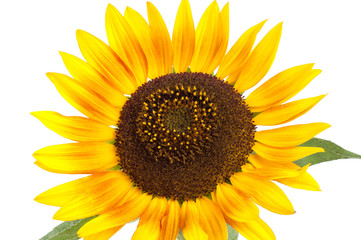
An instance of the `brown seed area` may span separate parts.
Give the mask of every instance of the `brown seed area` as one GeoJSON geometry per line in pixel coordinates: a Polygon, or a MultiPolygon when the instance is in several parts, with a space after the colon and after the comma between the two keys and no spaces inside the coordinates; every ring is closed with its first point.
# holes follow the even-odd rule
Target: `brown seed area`
{"type": "Polygon", "coordinates": [[[144,84],[133,94],[123,107],[117,128],[117,135],[116,144],[119,163],[124,172],[128,174],[137,186],[147,193],[183,201],[207,195],[215,189],[218,183],[225,181],[245,163],[254,143],[254,137],[255,127],[252,122],[252,115],[241,94],[237,93],[232,86],[213,76],[201,73],[181,73],[162,76],[144,84]]]}

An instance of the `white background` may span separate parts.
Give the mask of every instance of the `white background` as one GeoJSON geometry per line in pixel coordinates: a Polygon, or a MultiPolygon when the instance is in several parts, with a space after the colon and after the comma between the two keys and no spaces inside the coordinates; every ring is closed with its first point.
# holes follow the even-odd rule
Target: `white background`
{"type": "MultiPolygon", "coordinates": [[[[76,0],[34,0],[32,1],[0,1],[0,64],[1,141],[1,162],[0,169],[1,199],[0,197],[1,229],[0,238],[8,240],[29,239],[39,239],[59,223],[51,218],[57,208],[34,203],[33,198],[38,194],[53,186],[78,177],[49,173],[35,166],[31,155],[35,150],[48,145],[62,143],[67,141],[46,128],[28,112],[40,110],[54,110],[66,115],[78,115],[80,114],[62,99],[45,75],[49,71],[67,73],[62,63],[58,50],[67,52],[80,56],[75,37],[75,29],[82,29],[88,31],[106,41],[104,25],[104,15],[107,4],[112,2],[122,13],[127,5],[146,16],[146,0],[76,0]]],[[[333,127],[318,136],[330,139],[352,151],[361,153],[360,138],[361,133],[360,98],[361,37],[360,32],[361,17],[357,0],[335,1],[331,0],[271,0],[230,0],[230,41],[232,45],[244,30],[265,19],[269,19],[260,35],[264,35],[269,29],[280,21],[284,21],[283,35],[275,62],[266,79],[278,72],[295,65],[312,62],[324,72],[294,99],[328,93],[327,97],[311,111],[293,123],[305,123],[321,121],[330,123],[333,127]]],[[[324,239],[332,240],[341,239],[351,240],[361,239],[361,196],[360,192],[361,176],[361,160],[341,160],[310,167],[309,171],[318,181],[321,186],[322,192],[311,192],[282,187],[293,203],[297,214],[290,216],[282,216],[271,213],[265,210],[261,211],[261,217],[271,226],[279,240],[324,239]]],[[[180,1],[166,1],[154,0],[153,2],[164,17],[171,34],[177,9],[180,1]]],[[[191,5],[196,24],[211,0],[198,1],[192,0],[191,5]]],[[[137,224],[128,224],[112,239],[129,239],[137,224]]],[[[221,7],[226,1],[219,1],[221,7]]]]}

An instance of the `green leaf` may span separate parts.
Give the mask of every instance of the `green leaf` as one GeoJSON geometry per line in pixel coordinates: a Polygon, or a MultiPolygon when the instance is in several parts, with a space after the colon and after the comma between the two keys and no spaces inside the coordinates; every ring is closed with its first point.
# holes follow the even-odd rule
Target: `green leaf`
{"type": "Polygon", "coordinates": [[[180,229],[178,236],[177,235],[177,240],[185,240],[184,236],[183,235],[181,230],[180,229]]]}
{"type": "Polygon", "coordinates": [[[238,232],[229,225],[227,223],[228,236],[228,240],[237,240],[239,235],[238,232]]]}
{"type": "Polygon", "coordinates": [[[79,220],[63,222],[46,235],[39,240],[76,240],[80,239],[77,234],[77,232],[83,225],[95,217],[92,217],[88,218],[79,220]]]}
{"type": "MultiPolygon", "coordinates": [[[[228,238],[228,240],[237,240],[238,238],[238,232],[231,227],[231,226],[227,224],[228,238]]],[[[178,235],[177,240],[185,240],[185,239],[183,235],[181,230],[180,230],[178,235]]]]}
{"type": "Polygon", "coordinates": [[[324,148],[325,152],[319,153],[314,154],[296,161],[294,163],[302,167],[310,163],[312,165],[316,164],[333,160],[354,158],[361,159],[361,155],[356,154],[346,150],[332,142],[327,140],[316,138],[314,138],[310,140],[299,146],[318,147],[324,148]]]}

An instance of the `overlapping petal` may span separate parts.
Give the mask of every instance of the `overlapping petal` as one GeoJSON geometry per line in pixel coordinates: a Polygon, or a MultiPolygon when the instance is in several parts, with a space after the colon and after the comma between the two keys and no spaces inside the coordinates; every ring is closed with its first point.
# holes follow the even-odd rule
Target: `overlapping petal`
{"type": "Polygon", "coordinates": [[[275,58],[279,43],[281,35],[282,29],[282,22],[273,28],[260,42],[255,48],[250,55],[238,76],[237,82],[236,82],[234,87],[237,91],[241,93],[257,84],[268,72],[275,58]]]}
{"type": "Polygon", "coordinates": [[[283,124],[291,121],[301,116],[313,108],[317,103],[323,99],[327,95],[322,95],[314,97],[308,98],[295,101],[271,108],[258,114],[258,115],[253,118],[254,125],[259,125],[270,126],[283,124]]]}
{"type": "Polygon", "coordinates": [[[258,208],[251,199],[243,194],[231,185],[227,183],[219,184],[218,183],[216,192],[212,196],[213,200],[216,201],[225,216],[236,221],[243,222],[249,221],[258,218],[259,212],[258,208]]]}
{"type": "Polygon", "coordinates": [[[324,152],[324,149],[319,147],[297,147],[279,148],[268,146],[258,142],[256,142],[253,148],[253,149],[257,154],[266,159],[271,161],[288,162],[292,162],[294,161],[305,157],[311,155],[315,153],[324,152]]]}
{"type": "Polygon", "coordinates": [[[132,182],[129,177],[124,174],[118,174],[117,177],[106,181],[102,181],[102,185],[98,185],[86,194],[80,194],[73,199],[69,202],[64,205],[58,210],[54,216],[54,219],[66,221],[70,221],[89,217],[104,213],[113,210],[114,207],[118,206],[119,203],[123,201],[126,195],[130,190],[133,183],[132,182]]]}
{"type": "Polygon", "coordinates": [[[195,201],[190,200],[188,201],[183,202],[181,209],[181,226],[182,232],[186,240],[208,240],[208,236],[205,231],[206,230],[202,228],[200,221],[200,211],[195,201]]]}
{"type": "Polygon", "coordinates": [[[79,81],[79,84],[95,92],[100,96],[105,99],[111,104],[118,107],[122,107],[126,100],[126,97],[118,90],[116,85],[110,80],[105,77],[89,64],[82,60],[70,54],[60,52],[60,54],[66,67],[71,75],[77,80],[79,81]]]}
{"type": "Polygon", "coordinates": [[[75,108],[88,117],[108,125],[114,125],[117,123],[119,116],[119,108],[115,107],[94,92],[93,90],[86,87],[81,84],[73,79],[63,74],[57,73],[47,73],[47,77],[51,80],[59,92],[63,97],[67,101],[75,108]]]}
{"type": "Polygon", "coordinates": [[[247,104],[249,105],[252,112],[260,112],[272,107],[279,105],[285,102],[294,96],[311,82],[317,75],[321,73],[321,70],[316,69],[312,69],[314,64],[305,64],[288,69],[276,75],[267,81],[262,85],[250,94],[247,98],[247,104]]]}
{"type": "Polygon", "coordinates": [[[147,81],[148,71],[148,64],[147,59],[139,42],[136,35],[129,24],[126,20],[122,15],[113,5],[109,4],[107,8],[106,15],[106,30],[109,43],[110,46],[132,71],[135,77],[138,87],[147,81]]]}
{"type": "Polygon", "coordinates": [[[161,228],[161,222],[167,211],[168,207],[167,199],[163,197],[156,197],[152,199],[152,200],[148,208],[140,218],[138,226],[134,234],[133,235],[132,240],[141,240],[145,239],[154,240],[158,240],[160,236],[161,228]]]}
{"type": "Polygon", "coordinates": [[[104,182],[116,182],[118,178],[119,180],[124,179],[126,175],[120,171],[107,171],[105,172],[97,173],[89,176],[72,181],[59,185],[44,192],[36,197],[35,200],[40,203],[56,206],[63,206],[75,198],[78,197],[86,196],[90,194],[96,193],[97,190],[100,189],[104,182]]]}
{"type": "Polygon", "coordinates": [[[254,202],[267,209],[273,212],[280,214],[292,214],[295,212],[291,203],[287,197],[281,189],[277,185],[266,179],[253,174],[243,173],[235,173],[230,179],[233,186],[251,198],[254,202]]]}
{"type": "Polygon", "coordinates": [[[116,208],[114,208],[110,211],[100,215],[94,219],[85,224],[78,232],[79,237],[84,237],[101,232],[108,229],[123,225],[139,217],[148,207],[151,201],[152,196],[142,193],[140,189],[133,193],[135,194],[134,198],[130,200],[122,205],[116,208]]]}
{"type": "Polygon", "coordinates": [[[276,238],[273,232],[269,226],[263,221],[259,218],[256,219],[251,221],[245,222],[239,222],[231,219],[227,219],[228,224],[230,224],[233,228],[247,239],[258,240],[276,240],[276,238]]]}
{"type": "Polygon", "coordinates": [[[200,212],[200,223],[204,230],[208,236],[208,240],[227,240],[227,227],[223,216],[221,211],[217,205],[211,200],[205,197],[200,197],[202,198],[197,198],[196,202],[200,212]]]}
{"type": "Polygon", "coordinates": [[[209,6],[205,12],[200,20],[196,29],[196,38],[194,55],[190,67],[193,72],[200,72],[207,73],[211,74],[220,63],[223,58],[227,48],[228,40],[228,33],[226,29],[228,29],[228,21],[226,21],[228,13],[228,6],[227,4],[221,14],[218,4],[214,0],[209,6]]]}
{"type": "Polygon", "coordinates": [[[93,66],[113,83],[115,84],[118,90],[126,94],[132,94],[136,89],[137,85],[135,77],[133,73],[129,67],[119,57],[111,48],[102,41],[96,37],[86,32],[81,30],[77,30],[76,34],[80,50],[85,60],[93,66]]]}
{"type": "Polygon", "coordinates": [[[105,141],[110,140],[115,138],[115,133],[114,129],[97,121],[88,118],[75,116],[64,116],[58,113],[51,111],[38,111],[36,112],[32,112],[31,114],[38,119],[47,127],[51,130],[64,137],[74,141],[105,141]]]}
{"type": "Polygon", "coordinates": [[[230,75],[230,77],[226,79],[229,84],[233,84],[236,80],[236,78],[241,70],[249,55],[251,51],[257,35],[266,21],[265,20],[249,29],[243,34],[241,36],[228,52],[220,64],[217,75],[220,79],[223,79],[230,75]]]}
{"type": "Polygon", "coordinates": [[[181,217],[181,210],[179,204],[177,200],[168,200],[168,204],[169,204],[168,210],[165,215],[161,222],[160,236],[159,240],[162,240],[175,239],[178,235],[180,227],[181,217]]]}

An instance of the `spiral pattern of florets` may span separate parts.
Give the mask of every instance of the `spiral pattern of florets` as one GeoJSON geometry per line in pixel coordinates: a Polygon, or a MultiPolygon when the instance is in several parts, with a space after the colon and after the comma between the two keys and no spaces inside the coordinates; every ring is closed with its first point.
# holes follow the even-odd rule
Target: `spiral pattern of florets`
{"type": "Polygon", "coordinates": [[[206,195],[213,191],[218,183],[228,180],[231,175],[240,170],[241,166],[245,163],[254,143],[254,137],[255,127],[252,123],[252,115],[241,94],[237,93],[231,85],[211,75],[200,73],[181,73],[165,75],[143,84],[130,98],[123,107],[117,128],[117,135],[116,144],[119,163],[124,172],[128,174],[137,186],[144,191],[154,195],[175,199],[182,201],[206,195]]]}

